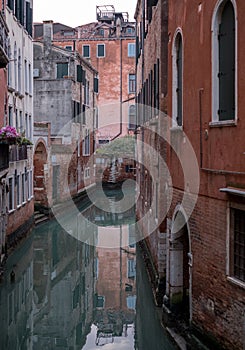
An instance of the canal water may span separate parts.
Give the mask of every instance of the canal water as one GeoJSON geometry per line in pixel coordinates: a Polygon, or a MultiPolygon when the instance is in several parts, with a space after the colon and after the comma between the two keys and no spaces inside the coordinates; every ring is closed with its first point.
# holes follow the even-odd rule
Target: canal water
{"type": "MultiPolygon", "coordinates": [[[[66,229],[75,221],[72,213],[66,211],[61,214],[67,224],[65,228],[60,219],[53,219],[36,227],[20,246],[8,258],[3,278],[0,284],[0,350],[38,349],[81,350],[95,350],[101,347],[105,349],[126,350],[136,349],[143,350],[171,350],[176,348],[166,334],[160,323],[160,309],[154,305],[152,293],[140,251],[135,242],[135,211],[133,206],[122,214],[118,208],[123,194],[119,191],[107,190],[106,195],[110,204],[104,211],[99,204],[83,201],[77,205],[77,211],[91,223],[82,228],[87,231],[82,233],[66,229]]],[[[132,188],[127,195],[134,194],[132,188]]]]}

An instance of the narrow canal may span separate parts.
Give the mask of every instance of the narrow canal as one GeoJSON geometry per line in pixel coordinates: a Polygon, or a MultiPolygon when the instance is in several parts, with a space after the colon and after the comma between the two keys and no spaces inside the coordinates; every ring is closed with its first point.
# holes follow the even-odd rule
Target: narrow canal
{"type": "MultiPolygon", "coordinates": [[[[160,323],[159,308],[155,307],[151,290],[140,251],[135,243],[135,234],[134,230],[135,214],[134,208],[125,211],[123,215],[117,210],[111,210],[117,207],[121,197],[120,191],[106,191],[110,205],[110,210],[105,211],[90,203],[81,202],[77,207],[88,219],[93,228],[92,244],[88,226],[82,229],[87,231],[76,235],[62,226],[60,220],[53,219],[36,227],[15,252],[10,255],[7,261],[3,278],[0,284],[0,325],[1,329],[0,350],[38,349],[58,350],[95,350],[101,348],[123,350],[137,349],[142,350],[171,350],[176,348],[167,336],[160,323]]],[[[65,212],[61,215],[69,225],[69,213],[65,212]]]]}

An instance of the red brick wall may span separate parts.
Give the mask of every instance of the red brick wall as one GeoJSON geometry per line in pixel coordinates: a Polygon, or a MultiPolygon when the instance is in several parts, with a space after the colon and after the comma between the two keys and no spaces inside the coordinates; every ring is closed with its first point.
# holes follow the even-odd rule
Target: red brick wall
{"type": "MultiPolygon", "coordinates": [[[[172,113],[172,52],[173,38],[177,28],[181,28],[183,35],[183,129],[191,142],[200,167],[201,163],[200,140],[202,143],[203,151],[202,168],[200,172],[201,180],[199,196],[196,206],[189,220],[191,243],[193,258],[193,323],[205,331],[211,333],[229,349],[242,349],[243,345],[244,301],[245,290],[233,284],[227,280],[226,271],[226,263],[228,255],[226,244],[228,223],[227,216],[227,203],[232,199],[218,190],[231,185],[244,188],[245,182],[245,165],[243,152],[245,148],[245,120],[241,117],[244,113],[244,107],[241,96],[245,86],[244,84],[245,72],[242,68],[245,47],[243,39],[245,32],[245,27],[242,23],[242,19],[245,9],[245,3],[237,0],[238,30],[238,118],[236,126],[214,127],[209,124],[212,120],[212,100],[211,29],[212,17],[216,1],[211,0],[207,3],[202,3],[202,11],[198,12],[198,3],[192,0],[181,2],[174,0],[169,2],[169,37],[168,110],[170,117],[172,113]],[[200,131],[200,112],[202,119],[202,138],[200,131]]],[[[173,151],[169,150],[169,165],[175,190],[169,217],[171,219],[177,204],[181,202],[182,190],[184,185],[183,176],[179,162],[173,151]]],[[[179,130],[177,133],[171,132],[171,137],[176,139],[181,149],[184,144],[184,134],[179,130]]],[[[232,200],[238,201],[237,197],[232,200]]]]}

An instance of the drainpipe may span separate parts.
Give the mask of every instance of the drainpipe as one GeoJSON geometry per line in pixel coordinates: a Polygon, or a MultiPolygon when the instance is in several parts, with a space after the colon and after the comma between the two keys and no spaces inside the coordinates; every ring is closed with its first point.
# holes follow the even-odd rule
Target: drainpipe
{"type": "Polygon", "coordinates": [[[204,167],[203,166],[203,143],[202,136],[203,138],[202,125],[202,97],[204,89],[202,88],[200,88],[199,91],[199,114],[200,132],[200,163],[200,168],[204,167]]]}

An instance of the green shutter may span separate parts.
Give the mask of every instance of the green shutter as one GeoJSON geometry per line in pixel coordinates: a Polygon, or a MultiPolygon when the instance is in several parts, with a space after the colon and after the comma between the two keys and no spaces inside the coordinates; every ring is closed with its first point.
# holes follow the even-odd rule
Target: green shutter
{"type": "Polygon", "coordinates": [[[218,75],[219,81],[219,120],[231,120],[235,118],[235,23],[234,10],[232,5],[230,1],[228,1],[225,6],[223,10],[219,32],[219,71],[218,75]]]}
{"type": "Polygon", "coordinates": [[[79,82],[83,82],[83,71],[82,67],[83,66],[77,65],[77,81],[79,82]]]}
{"type": "Polygon", "coordinates": [[[68,63],[57,63],[57,78],[59,79],[63,78],[63,77],[68,75],[68,63]]]}
{"type": "Polygon", "coordinates": [[[98,79],[96,76],[94,79],[94,92],[97,93],[98,93],[98,87],[99,89],[98,84],[98,79]]]}
{"type": "Polygon", "coordinates": [[[176,40],[177,54],[176,60],[177,72],[177,118],[176,116],[177,123],[180,127],[182,124],[182,64],[183,66],[182,59],[182,38],[180,34],[178,34],[178,36],[176,40]]]}

